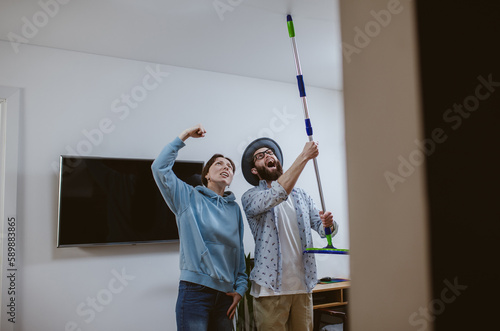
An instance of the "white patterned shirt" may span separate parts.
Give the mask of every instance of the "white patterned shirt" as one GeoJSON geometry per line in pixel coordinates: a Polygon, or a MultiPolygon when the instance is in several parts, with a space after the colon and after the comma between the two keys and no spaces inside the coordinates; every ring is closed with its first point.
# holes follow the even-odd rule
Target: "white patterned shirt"
{"type": "MultiPolygon", "coordinates": [[[[255,241],[254,267],[250,275],[250,281],[271,290],[278,296],[282,291],[282,272],[283,268],[282,253],[280,245],[276,206],[283,202],[289,197],[285,190],[277,181],[273,181],[268,189],[266,180],[260,180],[259,185],[244,193],[242,197],[242,205],[247,217],[250,228],[255,241]]],[[[294,188],[290,195],[295,208],[302,251],[314,247],[311,232],[312,228],[324,238],[325,234],[317,209],[311,197],[303,190],[299,188],[294,188]]],[[[305,277],[304,281],[308,292],[311,293],[317,282],[317,276],[315,258],[314,254],[302,254],[302,261],[305,277]]],[[[332,236],[338,232],[338,225],[334,220],[334,229],[332,236]]]]}

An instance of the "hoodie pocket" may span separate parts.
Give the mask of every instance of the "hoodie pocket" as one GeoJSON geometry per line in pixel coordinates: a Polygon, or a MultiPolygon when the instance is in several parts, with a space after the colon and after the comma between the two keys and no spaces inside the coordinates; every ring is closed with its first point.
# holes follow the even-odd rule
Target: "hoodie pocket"
{"type": "Polygon", "coordinates": [[[213,278],[227,282],[233,282],[236,265],[237,251],[234,247],[230,247],[216,243],[206,243],[207,248],[202,254],[200,267],[202,272],[213,278]]]}

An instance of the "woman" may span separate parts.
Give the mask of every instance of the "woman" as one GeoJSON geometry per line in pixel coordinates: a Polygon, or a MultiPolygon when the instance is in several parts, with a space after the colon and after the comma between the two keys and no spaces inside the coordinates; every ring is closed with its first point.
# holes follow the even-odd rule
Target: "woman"
{"type": "Polygon", "coordinates": [[[206,131],[200,124],[184,131],[164,148],[152,165],[153,176],[167,204],[176,216],[180,240],[180,265],[181,273],[176,310],[177,330],[232,330],[232,317],[235,313],[237,304],[247,290],[247,276],[245,272],[245,258],[243,246],[243,221],[241,211],[235,200],[234,193],[224,191],[232,183],[235,167],[233,161],[219,154],[215,154],[206,164],[202,171],[202,186],[192,187],[176,177],[172,169],[179,150],[186,145],[184,141],[191,137],[196,138],[204,137],[206,131]]]}

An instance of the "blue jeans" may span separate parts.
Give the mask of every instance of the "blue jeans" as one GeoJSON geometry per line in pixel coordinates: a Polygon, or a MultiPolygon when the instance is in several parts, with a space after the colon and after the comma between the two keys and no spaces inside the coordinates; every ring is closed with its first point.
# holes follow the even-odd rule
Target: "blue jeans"
{"type": "Polygon", "coordinates": [[[184,281],[180,281],[176,309],[177,331],[231,331],[233,323],[227,316],[227,312],[233,301],[232,297],[226,295],[226,293],[215,290],[202,285],[184,281]]]}

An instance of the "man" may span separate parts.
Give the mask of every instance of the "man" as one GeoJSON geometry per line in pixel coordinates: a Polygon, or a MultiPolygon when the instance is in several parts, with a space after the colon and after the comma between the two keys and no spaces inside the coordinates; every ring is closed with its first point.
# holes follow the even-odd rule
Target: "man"
{"type": "Polygon", "coordinates": [[[316,210],[312,199],[304,190],[294,187],[307,162],[319,155],[317,142],[308,142],[301,153],[287,171],[283,173],[282,165],[283,159],[282,152],[279,146],[274,140],[267,138],[260,138],[253,141],[246,149],[242,158],[242,168],[245,179],[255,187],[246,191],[242,197],[242,204],[255,241],[254,267],[249,278],[252,282],[251,293],[254,303],[254,315],[258,330],[281,330],[312,331],[313,325],[312,290],[317,282],[316,264],[314,254],[303,254],[304,249],[313,247],[311,228],[324,237],[324,227],[330,227],[334,236],[338,232],[338,227],[331,213],[316,210]]]}

